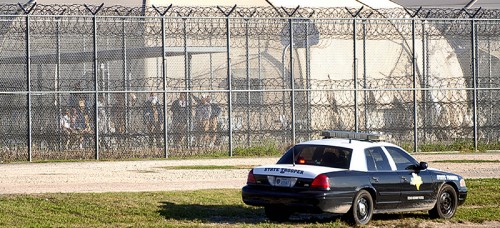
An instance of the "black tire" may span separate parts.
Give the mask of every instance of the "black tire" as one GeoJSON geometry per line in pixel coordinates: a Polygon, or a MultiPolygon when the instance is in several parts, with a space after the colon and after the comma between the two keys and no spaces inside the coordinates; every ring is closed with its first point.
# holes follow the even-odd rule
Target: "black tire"
{"type": "Polygon", "coordinates": [[[436,204],[433,209],[429,210],[429,215],[433,218],[438,218],[449,219],[453,217],[456,212],[458,206],[458,202],[457,193],[453,187],[445,183],[439,191],[437,198],[436,204]]]}
{"type": "Polygon", "coordinates": [[[270,221],[282,222],[287,221],[292,213],[289,209],[284,206],[265,206],[265,213],[267,217],[270,221]]]}
{"type": "Polygon", "coordinates": [[[371,220],[373,213],[373,200],[371,194],[365,190],[362,190],[357,193],[355,197],[351,208],[345,216],[349,222],[355,225],[363,225],[367,224],[371,220]]]}

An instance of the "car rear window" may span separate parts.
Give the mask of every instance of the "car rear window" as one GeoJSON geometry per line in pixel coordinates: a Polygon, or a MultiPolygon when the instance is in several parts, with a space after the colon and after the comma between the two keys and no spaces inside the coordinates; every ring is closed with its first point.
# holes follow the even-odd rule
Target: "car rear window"
{"type": "Polygon", "coordinates": [[[278,162],[278,164],[292,164],[294,160],[296,164],[300,164],[322,166],[347,169],[349,168],[352,153],[352,149],[338,147],[319,145],[298,145],[289,149],[285,154],[278,162]]]}

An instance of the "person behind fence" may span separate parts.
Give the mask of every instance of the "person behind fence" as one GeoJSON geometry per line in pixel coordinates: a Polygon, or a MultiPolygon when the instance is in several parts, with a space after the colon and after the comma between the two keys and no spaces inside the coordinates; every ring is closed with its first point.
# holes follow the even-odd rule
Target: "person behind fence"
{"type": "Polygon", "coordinates": [[[60,119],[60,124],[61,132],[63,136],[64,144],[64,148],[67,149],[69,148],[71,141],[72,134],[74,133],[72,128],[71,126],[71,122],[70,111],[66,109],[60,119]]]}
{"type": "Polygon", "coordinates": [[[73,108],[77,108],[81,107],[81,103],[83,100],[86,111],[85,109],[86,112],[90,112],[90,97],[86,94],[82,93],[78,93],[84,89],[81,82],[77,82],[73,87],[73,88],[76,92],[70,94],[69,101],[69,106],[73,108]]]}
{"type": "Polygon", "coordinates": [[[186,144],[185,141],[186,137],[185,135],[187,128],[188,122],[189,108],[191,107],[190,102],[187,98],[186,93],[180,93],[178,98],[173,102],[171,107],[172,117],[172,126],[174,145],[177,146],[181,146],[186,144]]]}
{"type": "Polygon", "coordinates": [[[208,97],[208,101],[211,105],[211,111],[209,123],[210,124],[209,129],[211,136],[209,136],[209,138],[210,146],[219,145],[220,143],[220,137],[218,137],[220,133],[219,130],[220,129],[219,122],[219,117],[221,113],[221,108],[217,103],[213,102],[212,102],[210,97],[208,97]]]}
{"type": "Polygon", "coordinates": [[[109,149],[111,145],[110,144],[110,138],[108,134],[114,132],[114,128],[111,125],[110,116],[108,116],[108,114],[106,104],[106,100],[103,94],[100,94],[98,100],[97,104],[98,108],[98,131],[101,137],[99,138],[99,142],[100,146],[105,147],[103,148],[109,149]]]}
{"type": "Polygon", "coordinates": [[[197,144],[200,146],[207,144],[209,139],[210,123],[210,119],[212,110],[212,106],[210,103],[210,97],[204,94],[199,98],[195,96],[192,96],[196,102],[195,113],[195,131],[197,144]]]}
{"type": "Polygon", "coordinates": [[[77,140],[76,140],[79,144],[79,148],[81,149],[89,143],[89,139],[91,134],[93,134],[92,125],[92,121],[90,117],[87,112],[86,102],[84,100],[80,100],[79,102],[78,108],[72,108],[70,113],[71,127],[75,135],[77,135],[77,140]]]}
{"type": "Polygon", "coordinates": [[[151,143],[154,143],[154,140],[156,140],[156,143],[159,144],[159,139],[161,135],[162,125],[163,121],[162,110],[162,106],[159,101],[158,97],[153,93],[150,93],[150,94],[145,103],[144,108],[145,108],[144,113],[144,120],[147,130],[148,134],[152,134],[151,143]]]}
{"type": "Polygon", "coordinates": [[[77,109],[72,107],[70,115],[71,125],[71,129],[73,129],[73,135],[74,133],[76,139],[75,141],[79,144],[79,148],[82,149],[83,147],[83,143],[84,139],[83,134],[85,130],[86,127],[84,114],[77,109]]]}

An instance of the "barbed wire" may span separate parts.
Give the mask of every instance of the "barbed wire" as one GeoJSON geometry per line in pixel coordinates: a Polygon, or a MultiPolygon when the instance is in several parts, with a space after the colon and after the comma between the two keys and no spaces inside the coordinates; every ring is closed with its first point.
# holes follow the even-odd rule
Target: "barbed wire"
{"type": "MultiPolygon", "coordinates": [[[[359,11],[358,18],[408,18],[409,15],[419,18],[442,18],[447,19],[468,18],[475,14],[475,18],[492,19],[500,19],[500,11],[496,9],[490,9],[474,8],[470,9],[448,8],[393,8],[373,9],[364,7],[359,9],[343,7],[321,8],[299,7],[292,17],[309,18],[333,18],[353,18],[353,13],[359,11]]],[[[284,8],[262,7],[220,6],[163,6],[131,7],[119,5],[103,6],[99,10],[98,15],[103,16],[157,16],[163,11],[167,17],[226,17],[225,12],[229,12],[234,7],[234,11],[229,15],[233,18],[246,18],[250,17],[255,18],[284,17],[289,16],[285,11],[290,9],[284,8]]],[[[31,14],[36,15],[92,15],[89,10],[95,10],[99,8],[99,5],[76,4],[63,5],[55,4],[36,4],[31,14]]],[[[4,15],[14,15],[22,13],[22,9],[19,4],[6,4],[0,4],[0,13],[4,15]]],[[[25,5],[24,8],[31,7],[25,5]]]]}
{"type": "MultiPolygon", "coordinates": [[[[405,9],[401,8],[381,9],[375,9],[363,8],[359,9],[339,8],[300,8],[290,17],[281,9],[270,7],[235,7],[234,12],[229,15],[231,19],[231,36],[236,37],[259,34],[264,37],[278,39],[286,33],[287,19],[294,19],[296,23],[308,24],[315,27],[315,32],[323,38],[334,38],[351,39],[353,32],[352,19],[355,12],[359,11],[356,17],[359,24],[356,33],[361,34],[365,28],[368,39],[385,39],[397,37],[410,37],[412,33],[411,20],[412,15],[417,21],[416,34],[425,34],[430,37],[439,37],[456,35],[463,36],[470,35],[471,29],[470,18],[481,19],[490,19],[494,21],[478,21],[478,35],[491,37],[500,35],[500,23],[495,19],[500,19],[500,10],[490,9],[445,9],[439,8],[405,9]],[[245,29],[249,23],[250,30],[245,29]]],[[[123,31],[127,31],[127,36],[161,36],[160,12],[163,12],[167,21],[165,29],[168,36],[180,38],[185,35],[201,39],[212,37],[224,38],[226,34],[226,25],[224,12],[230,11],[231,7],[183,7],[179,6],[163,7],[145,7],[105,6],[101,8],[79,4],[67,5],[50,5],[36,4],[30,12],[32,16],[32,33],[47,34],[54,34],[55,23],[60,23],[60,32],[67,34],[92,34],[92,12],[98,16],[98,32],[102,35],[122,35],[123,31]],[[185,34],[183,27],[187,23],[185,34]],[[48,17],[35,17],[44,15],[48,17]],[[118,26],[122,24],[126,27],[118,26]]],[[[0,13],[9,18],[25,14],[24,8],[14,4],[0,4],[0,13]]],[[[9,23],[5,22],[0,25],[2,30],[12,30],[17,33],[22,33],[26,30],[22,23],[9,23]]]]}
{"type": "MultiPolygon", "coordinates": [[[[103,93],[116,91],[139,92],[159,91],[163,90],[163,79],[158,77],[152,78],[144,78],[127,80],[113,79],[104,81],[100,80],[98,81],[100,92],[103,93]]],[[[168,93],[175,93],[188,90],[195,91],[210,91],[210,93],[216,93],[225,94],[228,87],[227,82],[227,78],[199,78],[189,80],[189,88],[186,87],[188,84],[186,80],[181,78],[174,78],[166,77],[168,93]]],[[[412,77],[394,76],[390,78],[367,79],[364,86],[362,82],[358,82],[358,87],[360,91],[364,88],[370,90],[366,92],[393,93],[411,93],[412,83],[412,77]]],[[[305,88],[306,83],[299,80],[295,80],[295,88],[303,92],[320,93],[339,92],[348,94],[353,92],[354,84],[353,80],[331,80],[309,79],[309,83],[310,88],[305,88]]],[[[246,80],[238,80],[238,78],[232,78],[232,90],[243,90],[254,93],[279,92],[285,92],[290,89],[288,81],[285,81],[281,78],[263,78],[257,81],[252,81],[249,88],[246,80]]],[[[440,88],[439,94],[448,89],[460,97],[443,97],[440,99],[453,100],[461,100],[465,99],[462,94],[467,85],[463,77],[451,77],[449,78],[437,78],[432,80],[432,84],[420,85],[423,90],[427,89],[440,88]]],[[[72,79],[59,79],[57,82],[59,91],[92,91],[94,82],[92,78],[74,78],[72,79]]],[[[44,91],[55,91],[54,85],[56,84],[54,80],[45,78],[40,83],[33,77],[32,88],[35,92],[44,91]]],[[[25,90],[25,84],[12,80],[5,80],[0,83],[5,91],[20,91],[25,90]]],[[[481,82],[482,88],[496,88],[500,87],[500,80],[493,80],[489,81],[481,82]]],[[[350,98],[345,102],[352,102],[350,98]]]]}

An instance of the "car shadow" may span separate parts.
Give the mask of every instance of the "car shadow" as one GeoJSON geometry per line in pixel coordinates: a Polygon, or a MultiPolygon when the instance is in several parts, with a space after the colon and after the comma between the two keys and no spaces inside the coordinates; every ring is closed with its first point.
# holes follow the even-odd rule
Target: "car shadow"
{"type": "Polygon", "coordinates": [[[414,212],[412,213],[405,213],[385,214],[375,214],[373,215],[372,220],[386,221],[390,220],[394,220],[407,219],[405,218],[412,219],[418,219],[429,220],[431,219],[427,213],[421,212],[414,212]]]}
{"type": "MultiPolygon", "coordinates": [[[[189,222],[197,221],[203,223],[228,224],[237,224],[241,223],[248,224],[274,223],[268,220],[262,207],[252,207],[240,205],[212,205],[190,204],[181,204],[165,201],[159,206],[158,213],[166,219],[170,219],[189,222]]],[[[288,221],[284,223],[293,225],[323,223],[332,223],[341,222],[346,225],[341,214],[332,214],[328,213],[320,214],[308,214],[298,213],[292,215],[288,221]]],[[[415,212],[413,213],[379,214],[374,214],[371,221],[385,221],[407,219],[421,219],[426,220],[430,219],[427,213],[423,213],[415,212]]]]}
{"type": "MultiPolygon", "coordinates": [[[[250,224],[273,223],[266,218],[263,207],[251,207],[239,205],[211,205],[189,204],[181,204],[165,201],[161,203],[158,213],[166,219],[170,219],[182,221],[198,221],[204,223],[236,224],[241,223],[250,224]]],[[[334,222],[342,217],[340,215],[330,214],[293,214],[290,219],[286,224],[315,223],[325,223],[334,222]]]]}
{"type": "Polygon", "coordinates": [[[245,207],[238,205],[211,205],[189,204],[179,204],[171,202],[161,202],[159,214],[167,219],[172,219],[182,221],[197,221],[205,223],[219,223],[224,224],[247,223],[259,223],[267,221],[262,208],[245,207]]]}

